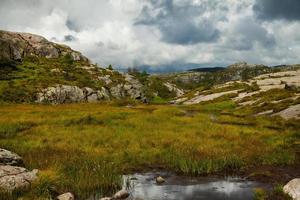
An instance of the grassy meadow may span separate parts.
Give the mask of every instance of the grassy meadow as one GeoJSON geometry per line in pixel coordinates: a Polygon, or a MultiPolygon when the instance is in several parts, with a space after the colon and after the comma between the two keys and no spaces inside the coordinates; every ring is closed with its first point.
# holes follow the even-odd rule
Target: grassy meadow
{"type": "Polygon", "coordinates": [[[52,105],[38,105],[6,104],[0,105],[0,147],[16,152],[24,158],[25,166],[30,169],[40,169],[39,178],[30,191],[24,192],[20,191],[13,194],[2,194],[2,199],[16,199],[21,196],[23,200],[36,199],[49,199],[57,193],[72,191],[82,200],[97,191],[105,196],[120,188],[123,174],[139,171],[145,171],[158,168],[188,175],[201,175],[230,172],[236,173],[251,168],[263,166],[284,166],[294,164],[298,162],[296,147],[299,143],[299,135],[300,125],[299,121],[285,121],[278,118],[248,117],[243,115],[243,111],[233,112],[235,104],[230,101],[225,101],[191,106],[153,105],[141,105],[127,106],[115,103],[52,105]]]}

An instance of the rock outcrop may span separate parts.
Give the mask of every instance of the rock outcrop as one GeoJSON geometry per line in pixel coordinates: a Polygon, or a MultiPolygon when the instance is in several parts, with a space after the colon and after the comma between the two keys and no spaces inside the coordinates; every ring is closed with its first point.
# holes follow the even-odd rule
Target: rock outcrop
{"type": "Polygon", "coordinates": [[[226,95],[233,94],[238,94],[239,90],[232,90],[234,91],[230,91],[224,92],[216,93],[205,95],[198,95],[195,97],[189,100],[184,102],[183,104],[189,105],[193,104],[197,104],[201,102],[210,101],[226,95]]]}
{"type": "Polygon", "coordinates": [[[166,82],[165,84],[164,82],[164,86],[166,86],[170,92],[175,92],[177,98],[182,96],[183,94],[184,96],[184,91],[181,89],[180,89],[175,85],[168,82],[166,82]]]}
{"type": "Polygon", "coordinates": [[[283,118],[288,120],[289,119],[294,119],[292,118],[299,119],[300,119],[300,104],[296,105],[293,105],[277,113],[273,114],[273,116],[279,116],[283,118]]]}
{"type": "Polygon", "coordinates": [[[266,67],[263,65],[250,64],[246,62],[237,62],[239,63],[235,63],[233,64],[228,66],[229,70],[230,68],[232,69],[245,68],[249,68],[262,67],[266,67]]]}
{"type": "MultiPolygon", "coordinates": [[[[244,81],[231,81],[212,87],[213,90],[201,91],[195,92],[190,95],[181,97],[174,100],[169,103],[182,104],[197,104],[201,102],[209,101],[214,100],[222,96],[231,94],[235,94],[238,96],[230,98],[239,105],[242,106],[249,106],[253,105],[260,100],[259,95],[273,89],[285,90],[286,89],[295,89],[300,88],[300,70],[292,70],[290,71],[283,71],[279,72],[260,75],[248,80],[244,81]],[[237,84],[244,87],[244,88],[249,87],[256,88],[255,91],[251,90],[249,91],[242,89],[234,90],[236,89],[227,89],[237,84]],[[223,92],[217,92],[217,91],[226,90],[223,92]],[[244,99],[248,99],[245,102],[244,99]]],[[[286,119],[296,118],[300,117],[299,105],[291,105],[291,107],[273,115],[278,115],[286,119]]],[[[251,67],[247,63],[241,63],[233,66],[238,68],[243,67],[251,67]]],[[[298,96],[293,95],[295,96],[285,100],[297,100],[298,96]]],[[[252,67],[258,67],[257,65],[253,65],[252,67]]],[[[271,103],[277,103],[275,102],[268,102],[271,103]]],[[[281,101],[277,101],[278,104],[281,101]]],[[[264,111],[261,112],[264,113],[264,111]]]]}
{"type": "Polygon", "coordinates": [[[103,87],[99,90],[96,91],[92,89],[87,87],[83,88],[82,89],[76,86],[62,85],[55,85],[57,86],[47,88],[43,90],[39,93],[37,95],[37,102],[40,103],[46,103],[59,104],[68,103],[89,102],[96,102],[100,100],[108,100],[109,98],[109,94],[107,90],[103,87]]]}
{"type": "Polygon", "coordinates": [[[95,90],[91,88],[86,87],[80,88],[76,86],[64,85],[58,85],[44,89],[37,94],[37,103],[46,103],[59,104],[68,103],[91,102],[96,102],[104,100],[128,98],[139,100],[146,101],[145,97],[142,90],[142,85],[137,81],[132,78],[131,80],[124,83],[120,83],[107,89],[103,87],[99,90],[95,90]]]}
{"type": "Polygon", "coordinates": [[[47,40],[43,37],[38,35],[27,33],[10,32],[6,31],[0,31],[0,60],[13,61],[22,61],[24,57],[29,56],[36,56],[48,58],[56,58],[70,54],[73,60],[78,61],[82,60],[83,61],[88,61],[88,59],[78,52],[73,50],[67,46],[54,43],[47,40]]]}

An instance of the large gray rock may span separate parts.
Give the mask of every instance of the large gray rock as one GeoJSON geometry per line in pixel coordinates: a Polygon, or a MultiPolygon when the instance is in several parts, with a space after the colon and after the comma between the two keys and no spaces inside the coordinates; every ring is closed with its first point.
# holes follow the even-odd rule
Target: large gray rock
{"type": "Polygon", "coordinates": [[[124,91],[125,89],[126,93],[130,98],[135,99],[139,99],[145,101],[146,101],[146,99],[145,95],[143,91],[143,85],[133,76],[129,74],[124,74],[124,76],[126,83],[124,86],[124,91]]]}
{"type": "Polygon", "coordinates": [[[85,101],[87,102],[94,103],[92,102],[97,102],[98,100],[98,98],[97,91],[94,91],[93,89],[86,87],[84,89],[83,87],[83,92],[85,97],[85,101]]]}
{"type": "Polygon", "coordinates": [[[3,149],[0,148],[0,165],[17,165],[15,166],[19,165],[19,166],[23,164],[23,162],[22,158],[18,155],[10,151],[3,149]]]}
{"type": "Polygon", "coordinates": [[[300,178],[295,178],[297,179],[294,179],[289,182],[283,187],[283,191],[287,194],[294,200],[300,200],[300,178]]]}
{"type": "Polygon", "coordinates": [[[2,165],[1,167],[0,165],[0,189],[3,190],[7,191],[11,191],[28,187],[33,181],[37,179],[37,176],[38,170],[36,170],[30,171],[24,168],[6,165],[2,165]]]}
{"type": "Polygon", "coordinates": [[[51,103],[55,104],[70,103],[80,102],[85,101],[85,96],[83,90],[76,86],[60,85],[58,85],[54,87],[50,87],[43,90],[39,93],[37,95],[37,102],[40,103],[51,103]]]}

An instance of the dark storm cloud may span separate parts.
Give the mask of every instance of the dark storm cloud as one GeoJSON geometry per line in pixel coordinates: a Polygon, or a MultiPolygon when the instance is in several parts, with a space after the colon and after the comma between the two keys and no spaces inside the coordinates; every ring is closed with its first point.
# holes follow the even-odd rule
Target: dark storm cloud
{"type": "Polygon", "coordinates": [[[300,20],[300,0],[256,0],[255,4],[254,4],[253,8],[258,17],[258,18],[266,20],[284,19],[287,20],[300,20]]]}
{"type": "Polygon", "coordinates": [[[220,32],[215,26],[215,22],[208,18],[202,17],[201,14],[206,10],[205,6],[195,5],[190,3],[186,3],[182,5],[175,4],[173,0],[151,0],[149,5],[144,6],[135,24],[138,25],[143,25],[154,26],[158,28],[162,34],[162,41],[169,43],[180,44],[182,45],[193,44],[204,42],[211,42],[215,41],[219,38],[220,32]]]}
{"type": "Polygon", "coordinates": [[[254,45],[257,44],[261,45],[265,48],[269,49],[273,48],[276,44],[276,42],[275,37],[259,24],[254,20],[251,18],[244,18],[239,20],[236,24],[232,25],[231,31],[230,32],[227,37],[227,43],[228,47],[232,49],[239,50],[247,51],[253,49],[254,45]]]}
{"type": "Polygon", "coordinates": [[[71,30],[77,32],[81,31],[80,30],[80,27],[75,23],[76,22],[68,18],[66,22],[66,26],[71,30]]]}
{"type": "Polygon", "coordinates": [[[76,41],[77,40],[76,37],[75,37],[72,35],[65,35],[64,37],[64,41],[70,42],[71,41],[76,41]]]}

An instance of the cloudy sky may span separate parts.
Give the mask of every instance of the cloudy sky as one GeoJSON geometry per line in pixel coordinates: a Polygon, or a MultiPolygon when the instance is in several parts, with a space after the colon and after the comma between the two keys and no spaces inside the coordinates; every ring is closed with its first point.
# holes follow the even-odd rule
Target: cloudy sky
{"type": "Polygon", "coordinates": [[[50,0],[0,0],[0,29],[14,31],[28,32],[39,34],[52,41],[66,44],[82,52],[94,62],[102,66],[113,65],[117,68],[139,67],[154,71],[162,71],[183,70],[188,68],[197,67],[224,66],[235,62],[244,61],[251,63],[261,63],[269,65],[300,63],[300,0],[50,0]]]}

